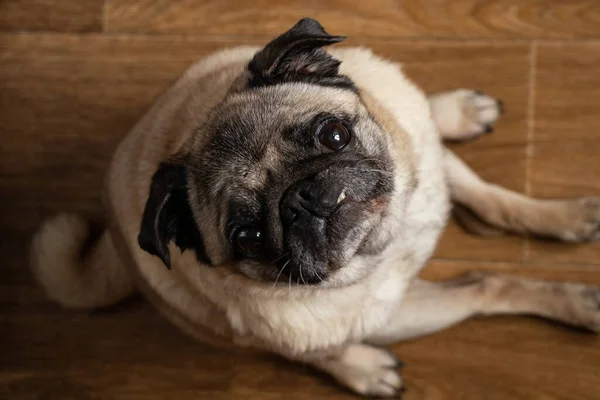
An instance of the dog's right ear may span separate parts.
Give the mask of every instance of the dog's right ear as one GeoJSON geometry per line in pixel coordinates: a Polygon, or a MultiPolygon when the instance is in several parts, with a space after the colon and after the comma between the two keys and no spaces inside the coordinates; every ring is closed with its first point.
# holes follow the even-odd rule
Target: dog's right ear
{"type": "Polygon", "coordinates": [[[167,162],[161,164],[152,179],[150,191],[144,210],[140,230],[138,237],[138,242],[141,248],[151,254],[159,257],[169,270],[171,266],[171,258],[168,246],[169,242],[173,240],[182,251],[193,248],[200,263],[210,264],[204,250],[204,243],[194,219],[187,194],[187,188],[186,167],[177,164],[167,162]]]}
{"type": "Polygon", "coordinates": [[[303,18],[289,30],[269,43],[253,57],[248,67],[252,77],[249,82],[249,87],[257,87],[296,81],[320,82],[324,81],[333,84],[350,86],[349,78],[337,75],[340,61],[326,53],[322,48],[343,41],[346,37],[329,35],[316,20],[309,18],[303,18]]]}

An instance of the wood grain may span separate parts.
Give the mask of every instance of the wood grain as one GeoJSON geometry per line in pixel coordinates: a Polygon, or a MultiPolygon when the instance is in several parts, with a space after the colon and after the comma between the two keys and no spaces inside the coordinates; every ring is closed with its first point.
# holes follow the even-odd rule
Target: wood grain
{"type": "MultiPolygon", "coordinates": [[[[535,143],[531,169],[531,187],[534,195],[546,198],[570,198],[580,196],[600,196],[600,134],[597,139],[577,140],[566,140],[535,143]]],[[[593,264],[600,264],[600,243],[569,244],[538,240],[531,240],[527,242],[526,253],[526,260],[553,262],[577,262],[593,264]]]]}
{"type": "Polygon", "coordinates": [[[277,35],[288,29],[301,18],[309,16],[317,19],[332,33],[353,36],[386,37],[494,38],[587,38],[600,36],[600,3],[594,0],[408,0],[339,1],[335,0],[296,2],[281,0],[261,0],[250,3],[233,0],[218,1],[214,0],[107,0],[107,29],[112,32],[192,33],[203,35],[277,35]]]}
{"type": "Polygon", "coordinates": [[[8,34],[0,36],[0,137],[0,206],[4,211],[0,213],[0,233],[4,236],[30,234],[43,218],[61,210],[100,213],[100,197],[106,167],[117,144],[151,103],[190,63],[224,45],[218,41],[148,38],[127,38],[96,36],[8,34]]]}
{"type": "Polygon", "coordinates": [[[0,30],[74,32],[98,32],[102,30],[102,24],[103,0],[0,0],[0,30]]]}
{"type": "MultiPolygon", "coordinates": [[[[530,187],[533,195],[548,198],[566,198],[578,196],[600,196],[600,132],[598,125],[600,110],[600,43],[581,43],[575,44],[551,43],[538,45],[536,50],[535,115],[532,150],[530,187]]],[[[551,262],[565,262],[600,263],[600,243],[576,245],[560,244],[543,241],[532,241],[527,244],[526,253],[527,260],[541,260],[551,262]]]]}
{"type": "Polygon", "coordinates": [[[598,117],[600,113],[600,43],[596,42],[578,43],[541,43],[536,45],[535,98],[534,111],[535,119],[533,139],[537,142],[582,139],[589,139],[593,141],[600,139],[600,129],[598,125],[598,117]]]}

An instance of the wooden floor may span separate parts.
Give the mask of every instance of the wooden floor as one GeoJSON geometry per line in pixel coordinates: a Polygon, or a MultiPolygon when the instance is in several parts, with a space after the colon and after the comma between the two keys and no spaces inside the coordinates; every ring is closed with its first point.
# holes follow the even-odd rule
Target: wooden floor
{"type": "MultiPolygon", "coordinates": [[[[105,312],[67,312],[46,300],[27,272],[27,240],[42,219],[60,210],[98,214],[102,181],[111,152],[155,97],[193,61],[218,48],[244,43],[263,43],[304,16],[316,16],[331,33],[349,35],[348,45],[368,45],[387,57],[403,62],[409,75],[429,91],[467,86],[484,90],[504,100],[508,110],[493,134],[455,149],[488,180],[535,196],[554,197],[600,194],[600,2],[594,0],[439,0],[307,1],[259,0],[252,2],[229,0],[0,0],[0,344],[0,399],[340,399],[352,397],[306,369],[271,357],[228,354],[191,341],[157,315],[150,306],[138,298],[105,312]]],[[[493,318],[471,321],[437,335],[397,345],[393,349],[406,364],[407,399],[600,399],[600,337],[525,318],[493,318]]],[[[600,245],[570,245],[505,237],[491,240],[472,237],[451,224],[425,274],[437,278],[480,267],[546,278],[584,281],[600,285],[600,245]]]]}

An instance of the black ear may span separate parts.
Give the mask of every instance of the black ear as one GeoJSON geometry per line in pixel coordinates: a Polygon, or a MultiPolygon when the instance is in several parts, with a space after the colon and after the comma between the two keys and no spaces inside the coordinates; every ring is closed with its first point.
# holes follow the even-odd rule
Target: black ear
{"type": "Polygon", "coordinates": [[[338,81],[347,85],[350,79],[338,76],[338,69],[340,62],[325,52],[322,47],[343,41],[346,37],[329,35],[315,19],[304,18],[288,31],[271,42],[254,56],[248,67],[252,75],[250,79],[249,86],[253,87],[262,86],[285,82],[302,81],[316,81],[321,80],[334,83],[338,81]]]}
{"type": "Polygon", "coordinates": [[[152,179],[150,193],[143,214],[138,241],[141,248],[151,254],[159,257],[168,269],[172,266],[168,243],[173,240],[182,251],[189,249],[195,250],[199,262],[210,264],[204,250],[204,244],[194,219],[188,199],[185,167],[169,163],[162,163],[152,179]]]}

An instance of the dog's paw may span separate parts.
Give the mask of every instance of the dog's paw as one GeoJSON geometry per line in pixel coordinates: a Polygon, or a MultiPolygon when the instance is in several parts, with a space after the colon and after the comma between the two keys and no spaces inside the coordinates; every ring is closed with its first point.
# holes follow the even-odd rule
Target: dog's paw
{"type": "Polygon", "coordinates": [[[435,94],[429,97],[430,104],[433,116],[442,137],[449,140],[466,140],[473,139],[485,133],[492,133],[494,125],[503,111],[503,103],[500,101],[478,90],[462,89],[435,94]]]}
{"type": "Polygon", "coordinates": [[[399,398],[403,391],[403,382],[398,370],[402,365],[391,352],[384,349],[362,344],[349,345],[340,357],[326,362],[326,370],[332,374],[334,378],[357,393],[365,396],[381,398],[399,398]]]}
{"type": "Polygon", "coordinates": [[[571,317],[570,321],[573,325],[588,329],[596,333],[600,333],[600,288],[594,286],[582,284],[574,284],[568,284],[567,289],[569,293],[569,305],[571,317]]]}
{"type": "Polygon", "coordinates": [[[600,197],[585,197],[572,200],[565,200],[565,226],[559,234],[559,236],[562,240],[570,242],[580,242],[591,241],[600,239],[600,197]]]}

